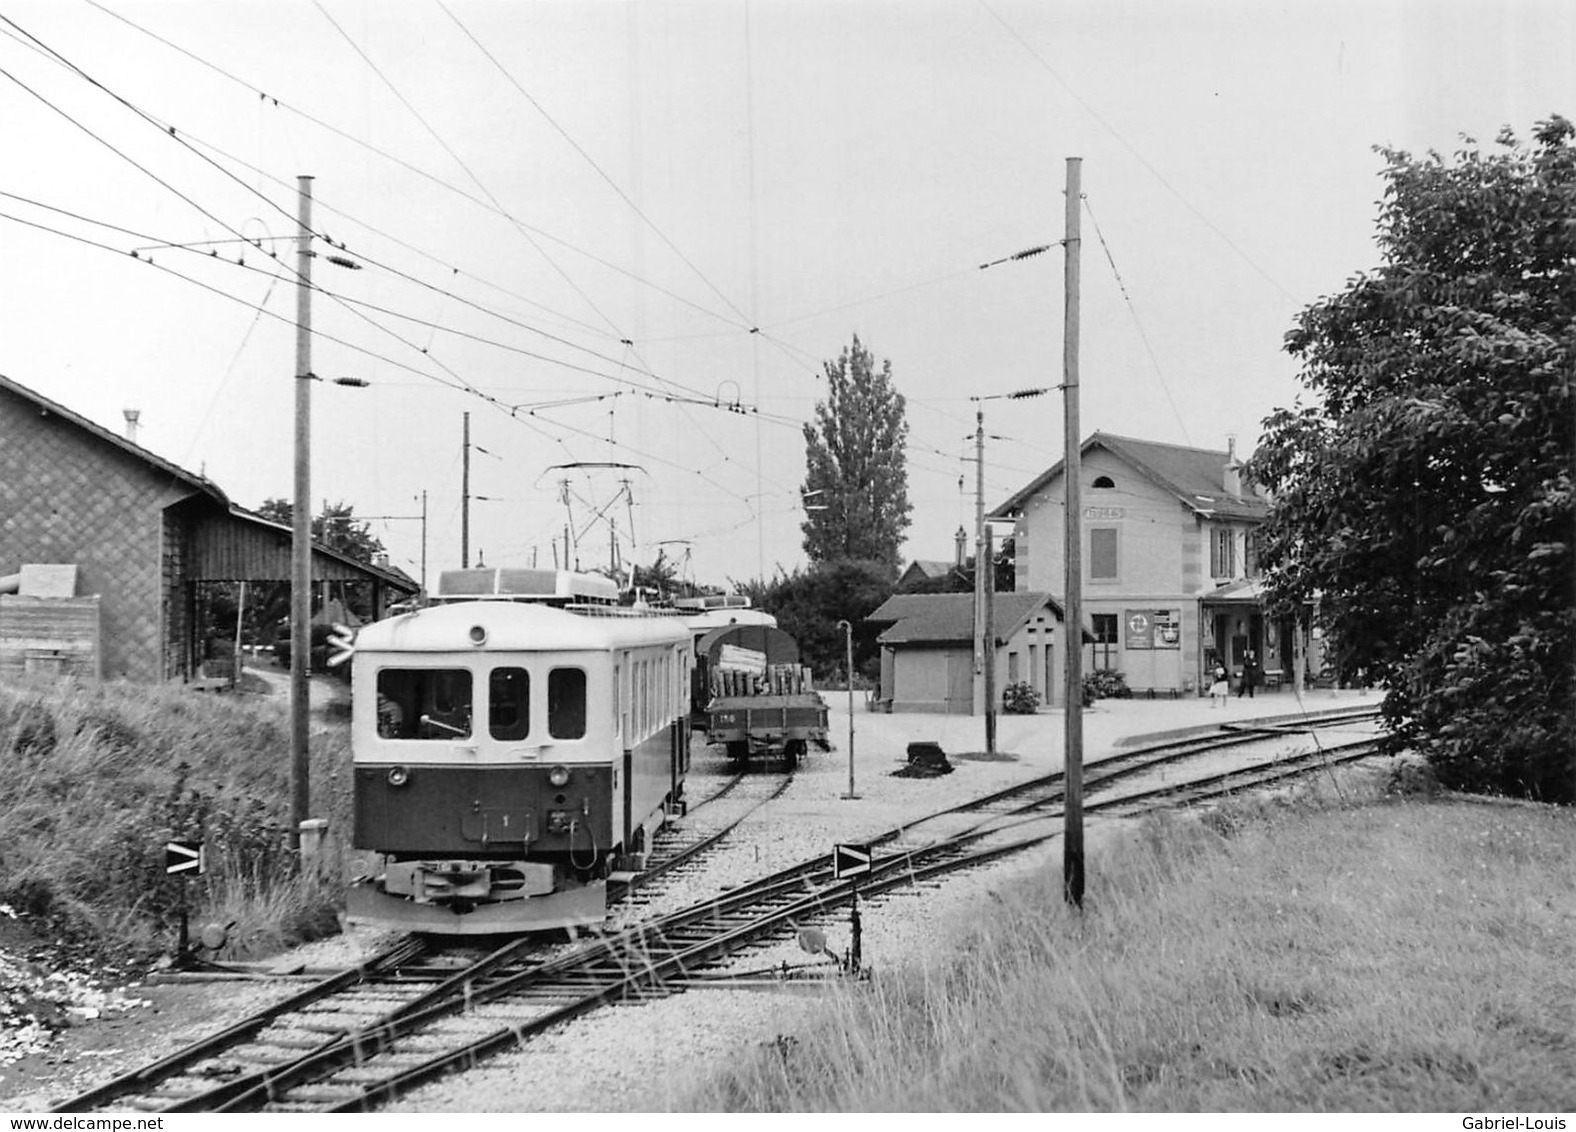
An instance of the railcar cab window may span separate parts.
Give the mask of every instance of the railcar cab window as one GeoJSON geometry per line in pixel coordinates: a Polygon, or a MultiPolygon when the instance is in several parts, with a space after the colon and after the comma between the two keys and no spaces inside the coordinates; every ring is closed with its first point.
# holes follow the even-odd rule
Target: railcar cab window
{"type": "Polygon", "coordinates": [[[558,667],[550,670],[548,680],[548,722],[550,736],[555,739],[582,739],[586,734],[586,674],[583,669],[558,667]]]}
{"type": "Polygon", "coordinates": [[[501,667],[492,669],[489,679],[488,697],[489,732],[492,738],[499,740],[514,741],[525,739],[529,733],[529,699],[530,683],[529,674],[525,669],[517,667],[501,667]]]}
{"type": "Polygon", "coordinates": [[[390,739],[447,740],[470,737],[472,706],[472,676],[467,669],[406,669],[389,668],[379,670],[377,679],[379,736],[390,739]]]}

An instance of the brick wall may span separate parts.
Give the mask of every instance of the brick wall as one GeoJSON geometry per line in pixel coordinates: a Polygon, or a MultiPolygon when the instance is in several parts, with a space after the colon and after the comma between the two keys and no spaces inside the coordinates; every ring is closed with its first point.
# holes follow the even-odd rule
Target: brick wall
{"type": "Polygon", "coordinates": [[[104,677],[151,681],[179,675],[179,665],[171,671],[165,638],[182,639],[165,629],[181,624],[170,619],[166,597],[166,546],[180,539],[165,528],[164,508],[193,492],[190,486],[107,441],[9,391],[0,389],[0,575],[16,572],[25,563],[76,563],[79,567],[78,594],[101,596],[102,670],[104,677]]]}

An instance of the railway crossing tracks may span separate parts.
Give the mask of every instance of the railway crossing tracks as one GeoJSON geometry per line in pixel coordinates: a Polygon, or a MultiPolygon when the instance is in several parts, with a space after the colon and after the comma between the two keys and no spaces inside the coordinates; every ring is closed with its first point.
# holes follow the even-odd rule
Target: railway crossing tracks
{"type": "MultiPolygon", "coordinates": [[[[112,1107],[152,1111],[363,1111],[376,1109],[426,1081],[466,1067],[609,1003],[667,996],[705,979],[732,956],[832,912],[858,895],[869,898],[991,863],[1054,839],[1063,783],[1055,774],[943,811],[870,840],[884,850],[858,880],[836,879],[826,858],[794,866],[694,905],[549,954],[538,941],[516,940],[445,974],[423,940],[408,940],[351,971],[338,974],[211,1038],[67,1101],[55,1111],[80,1112],[112,1107]]],[[[1188,759],[1276,737],[1288,730],[1260,728],[1128,751],[1088,767],[1086,810],[1128,813],[1191,804],[1282,781],[1372,753],[1372,738],[1267,757],[1242,757],[1233,766],[1183,780],[1156,783],[1157,774],[1188,759]]]]}

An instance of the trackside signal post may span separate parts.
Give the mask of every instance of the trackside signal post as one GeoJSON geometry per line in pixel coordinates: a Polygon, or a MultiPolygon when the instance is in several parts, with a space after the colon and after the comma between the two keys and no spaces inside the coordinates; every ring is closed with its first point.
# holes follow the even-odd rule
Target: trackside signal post
{"type": "Polygon", "coordinates": [[[852,879],[850,974],[858,975],[861,967],[861,926],[858,902],[858,877],[869,874],[872,870],[871,850],[868,845],[838,844],[834,846],[833,863],[833,872],[835,880],[852,879]]]}
{"type": "Polygon", "coordinates": [[[189,948],[189,913],[186,878],[192,874],[202,875],[206,870],[205,848],[202,842],[172,841],[165,845],[165,866],[167,875],[177,875],[181,876],[179,910],[180,916],[176,956],[177,963],[183,961],[189,948]]]}

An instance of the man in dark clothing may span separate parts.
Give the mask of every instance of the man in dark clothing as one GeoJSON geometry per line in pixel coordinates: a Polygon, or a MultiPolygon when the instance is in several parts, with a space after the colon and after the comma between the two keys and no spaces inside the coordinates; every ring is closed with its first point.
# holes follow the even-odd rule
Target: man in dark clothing
{"type": "Polygon", "coordinates": [[[1244,662],[1241,680],[1238,693],[1239,699],[1245,691],[1249,698],[1254,698],[1254,689],[1259,680],[1261,671],[1254,652],[1249,651],[1244,662]]]}

